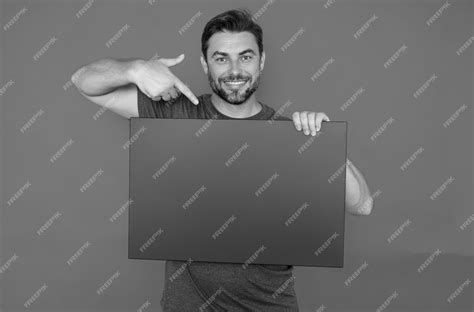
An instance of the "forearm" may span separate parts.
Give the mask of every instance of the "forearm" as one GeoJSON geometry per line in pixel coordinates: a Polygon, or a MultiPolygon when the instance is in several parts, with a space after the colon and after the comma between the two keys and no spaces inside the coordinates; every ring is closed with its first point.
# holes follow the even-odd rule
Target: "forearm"
{"type": "Polygon", "coordinates": [[[82,93],[91,96],[96,96],[106,94],[114,90],[119,87],[126,85],[130,83],[134,83],[133,72],[140,63],[144,62],[140,59],[126,60],[116,60],[108,58],[110,59],[102,59],[87,65],[80,68],[72,75],[71,80],[82,93]]]}

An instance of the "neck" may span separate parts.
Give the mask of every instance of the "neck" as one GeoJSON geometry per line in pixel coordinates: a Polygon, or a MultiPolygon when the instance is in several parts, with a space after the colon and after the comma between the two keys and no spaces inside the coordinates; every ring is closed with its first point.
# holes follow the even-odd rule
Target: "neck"
{"type": "Polygon", "coordinates": [[[234,105],[229,103],[222,99],[216,94],[213,92],[211,96],[211,102],[216,109],[221,113],[232,118],[247,118],[255,115],[260,112],[263,108],[256,98],[254,93],[243,103],[239,105],[234,105]]]}

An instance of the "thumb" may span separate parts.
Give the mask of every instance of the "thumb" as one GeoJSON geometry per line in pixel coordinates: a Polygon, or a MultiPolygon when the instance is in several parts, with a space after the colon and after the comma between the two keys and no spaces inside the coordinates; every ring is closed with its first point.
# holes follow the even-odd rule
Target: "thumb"
{"type": "Polygon", "coordinates": [[[184,54],[182,54],[175,58],[163,58],[159,60],[165,65],[169,67],[180,63],[184,58],[184,54]]]}

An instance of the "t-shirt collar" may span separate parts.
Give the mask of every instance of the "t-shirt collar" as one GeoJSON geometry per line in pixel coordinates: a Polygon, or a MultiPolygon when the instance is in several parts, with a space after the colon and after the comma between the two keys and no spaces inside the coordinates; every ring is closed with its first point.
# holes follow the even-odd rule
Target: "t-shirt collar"
{"type": "Polygon", "coordinates": [[[259,119],[267,113],[268,109],[269,108],[265,105],[258,101],[261,105],[262,107],[260,111],[256,114],[252,116],[245,118],[236,118],[225,115],[216,109],[211,100],[211,94],[205,94],[203,98],[204,98],[204,105],[208,112],[212,115],[217,115],[222,119],[234,119],[238,120],[255,119],[259,119]]]}

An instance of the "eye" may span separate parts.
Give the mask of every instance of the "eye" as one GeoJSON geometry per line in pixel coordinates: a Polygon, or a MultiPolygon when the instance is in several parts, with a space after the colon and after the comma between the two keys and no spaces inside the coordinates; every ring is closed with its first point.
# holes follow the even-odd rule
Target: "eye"
{"type": "Polygon", "coordinates": [[[217,60],[215,61],[220,62],[220,60],[224,60],[226,58],[220,57],[215,59],[217,60]]]}
{"type": "Polygon", "coordinates": [[[248,55],[247,56],[243,56],[243,58],[248,58],[248,60],[252,59],[252,57],[248,55]]]}

